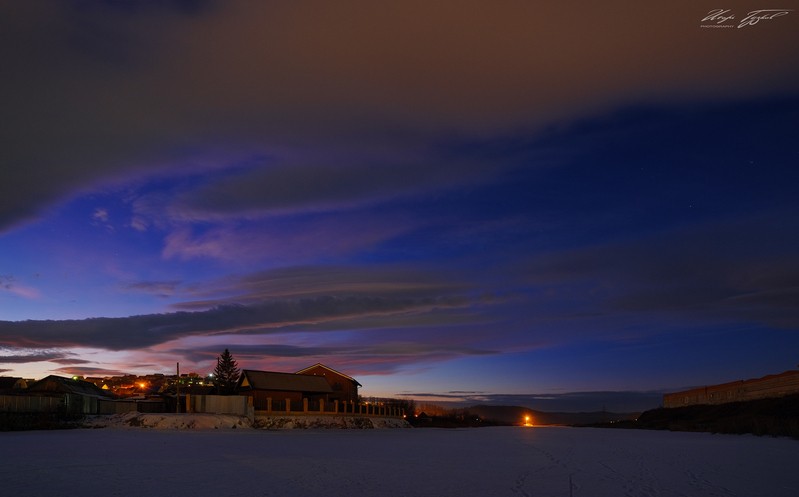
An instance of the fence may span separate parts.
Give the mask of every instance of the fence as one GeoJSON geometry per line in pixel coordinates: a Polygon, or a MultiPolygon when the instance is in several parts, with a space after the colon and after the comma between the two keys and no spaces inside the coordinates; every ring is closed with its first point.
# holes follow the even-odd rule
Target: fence
{"type": "Polygon", "coordinates": [[[98,412],[98,398],[67,393],[59,394],[52,394],[46,395],[0,395],[0,411],[8,412],[31,413],[42,413],[85,414],[94,414],[98,412]]]}
{"type": "Polygon", "coordinates": [[[76,414],[115,414],[131,412],[156,413],[165,412],[165,406],[163,401],[154,400],[114,400],[73,394],[45,395],[0,395],[0,412],[38,413],[45,412],[56,412],[76,414]]]}
{"type": "MultiPolygon", "coordinates": [[[[298,401],[267,398],[266,410],[254,411],[251,397],[246,396],[186,395],[185,404],[187,411],[201,413],[232,414],[251,417],[255,414],[268,415],[276,414],[347,415],[378,417],[401,417],[406,413],[399,407],[381,403],[360,403],[303,399],[298,401]]],[[[153,413],[172,412],[163,400],[114,400],[68,394],[55,396],[23,395],[0,395],[0,412],[61,412],[91,414],[118,414],[130,412],[153,413]]]]}
{"type": "Polygon", "coordinates": [[[165,402],[161,400],[100,400],[98,404],[98,414],[121,414],[130,412],[151,413],[162,413],[167,412],[165,402]]]}
{"type": "Polygon", "coordinates": [[[331,401],[302,399],[302,402],[293,402],[289,399],[282,400],[267,398],[267,409],[254,412],[259,415],[293,414],[318,415],[349,415],[375,417],[402,417],[406,413],[398,407],[379,403],[358,403],[335,400],[331,401]]]}
{"type": "Polygon", "coordinates": [[[52,412],[63,411],[65,407],[63,396],[35,396],[13,395],[0,395],[0,412],[52,412]]]}
{"type": "Polygon", "coordinates": [[[186,401],[187,411],[199,413],[232,414],[243,416],[250,416],[252,409],[248,399],[250,397],[235,395],[228,396],[210,395],[186,395],[186,401]]]}

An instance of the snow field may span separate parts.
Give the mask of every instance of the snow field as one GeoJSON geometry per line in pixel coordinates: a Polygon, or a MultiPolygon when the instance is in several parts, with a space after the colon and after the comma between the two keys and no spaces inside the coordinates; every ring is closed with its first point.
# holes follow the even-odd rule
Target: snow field
{"type": "Polygon", "coordinates": [[[799,473],[796,469],[799,444],[796,440],[688,433],[566,428],[506,428],[471,429],[337,430],[289,430],[215,429],[211,430],[101,429],[0,433],[0,487],[3,495],[159,496],[163,495],[232,496],[349,496],[570,496],[569,477],[573,496],[740,496],[796,497],[799,493],[799,473]]]}

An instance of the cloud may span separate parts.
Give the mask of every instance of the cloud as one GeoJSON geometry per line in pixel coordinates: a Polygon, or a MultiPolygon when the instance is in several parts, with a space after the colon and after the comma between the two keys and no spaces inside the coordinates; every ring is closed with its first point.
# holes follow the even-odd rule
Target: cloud
{"type": "MultiPolygon", "coordinates": [[[[575,8],[515,1],[494,5],[412,1],[390,6],[363,1],[314,3],[312,7],[264,2],[151,2],[154,6],[121,7],[119,1],[99,4],[5,2],[0,9],[0,29],[6,37],[0,55],[10,76],[0,81],[0,95],[15,95],[5,103],[0,135],[4,137],[1,231],[40,217],[46,208],[82,192],[133,178],[228,167],[235,159],[287,149],[337,152],[369,146],[400,152],[449,134],[485,135],[525,126],[534,129],[642,101],[668,103],[704,98],[729,99],[796,93],[799,71],[791,58],[797,49],[795,15],[733,33],[699,29],[699,19],[712,5],[659,10],[623,2],[575,8]],[[741,54],[748,54],[746,68],[741,68],[741,54]]],[[[273,198],[259,199],[243,176],[184,200],[196,216],[242,210],[308,209],[347,201],[332,188],[304,186],[298,201],[284,195],[274,180],[297,186],[301,172],[264,168],[248,177],[273,198]]],[[[356,202],[367,202],[375,191],[401,192],[410,187],[413,175],[432,181],[421,165],[412,167],[407,178],[387,166],[355,165],[342,174],[329,173],[337,163],[311,164],[305,171],[351,187],[346,190],[356,202]]],[[[745,8],[746,2],[730,1],[729,8],[745,8]]]]}
{"type": "Polygon", "coordinates": [[[189,336],[199,336],[223,333],[256,334],[269,334],[292,328],[314,329],[318,324],[337,322],[342,329],[348,327],[351,319],[366,316],[382,317],[385,325],[390,325],[393,316],[417,313],[425,313],[437,308],[457,307],[464,304],[443,299],[390,299],[363,297],[318,297],[291,301],[275,301],[251,305],[223,305],[204,311],[134,316],[123,318],[94,318],[81,320],[0,322],[0,344],[17,347],[66,347],[83,346],[114,350],[138,349],[189,336]]]}
{"type": "Polygon", "coordinates": [[[18,282],[17,278],[12,275],[0,275],[0,291],[8,292],[13,295],[27,299],[34,300],[41,298],[41,293],[38,289],[21,284],[18,282]]]}
{"type": "MultiPolygon", "coordinates": [[[[388,374],[415,364],[445,361],[462,357],[492,355],[499,352],[465,345],[455,346],[448,344],[438,343],[434,340],[422,341],[404,341],[398,337],[392,341],[378,342],[366,339],[336,340],[336,345],[297,345],[281,343],[259,344],[255,345],[239,344],[229,347],[240,366],[249,369],[261,369],[274,370],[277,363],[290,370],[292,366],[298,369],[307,363],[324,362],[334,359],[338,367],[346,368],[349,374],[388,374]]],[[[186,349],[176,348],[167,350],[171,354],[177,354],[197,364],[212,362],[220,353],[220,347],[216,345],[186,349]]]]}
{"type": "MultiPolygon", "coordinates": [[[[258,369],[291,368],[335,357],[338,364],[358,374],[386,374],[412,364],[443,361],[466,356],[494,354],[498,351],[482,344],[468,331],[483,320],[470,309],[476,304],[468,294],[469,288],[445,272],[395,265],[369,267],[345,266],[303,266],[277,269],[223,278],[196,287],[177,281],[136,282],[126,286],[130,290],[152,292],[180,292],[181,297],[192,296],[196,298],[172,305],[181,312],[114,318],[97,318],[78,320],[0,322],[0,343],[9,347],[85,347],[110,351],[135,351],[139,354],[170,355],[201,368],[211,363],[218,353],[219,343],[229,343],[237,358],[249,367],[258,369]],[[442,333],[452,327],[459,327],[460,344],[454,346],[442,333]],[[327,338],[309,340],[308,333],[325,333],[327,338]]],[[[80,367],[91,362],[68,354],[21,354],[17,352],[14,362],[21,363],[39,360],[80,367]]]]}
{"type": "Polygon", "coordinates": [[[418,299],[460,295],[470,291],[470,285],[449,271],[401,264],[386,264],[378,266],[333,265],[310,265],[285,267],[222,278],[192,289],[193,296],[198,299],[175,304],[176,309],[193,309],[233,303],[244,304],[273,299],[290,299],[326,296],[342,297],[347,296],[364,296],[393,299],[400,298],[418,299]]]}
{"type": "MultiPolygon", "coordinates": [[[[254,369],[292,368],[334,357],[338,364],[357,374],[387,374],[415,364],[444,361],[466,356],[497,354],[497,350],[480,344],[468,330],[484,320],[470,309],[476,304],[469,295],[469,287],[445,271],[395,265],[372,266],[298,266],[227,277],[195,287],[176,281],[135,282],[126,287],[131,290],[159,293],[180,291],[183,297],[191,295],[197,298],[172,305],[182,312],[117,318],[99,318],[80,320],[0,322],[0,342],[12,347],[56,346],[61,347],[89,347],[110,350],[139,350],[143,353],[165,353],[203,368],[219,354],[218,345],[201,346],[198,337],[206,337],[215,344],[221,340],[230,342],[238,360],[254,369]],[[442,333],[451,327],[459,327],[460,344],[454,345],[442,333]],[[308,332],[329,334],[328,344],[315,339],[312,346],[306,341],[308,332]],[[240,343],[249,340],[262,341],[275,337],[266,344],[240,343]]],[[[54,362],[79,366],[90,362],[72,357],[47,356],[54,362]]]]}
{"type": "Polygon", "coordinates": [[[342,157],[336,157],[329,153],[321,157],[305,157],[301,154],[297,157],[285,157],[257,167],[252,167],[183,193],[170,206],[170,214],[177,219],[204,220],[217,220],[229,218],[255,218],[267,216],[345,211],[391,201],[399,197],[418,195],[432,190],[451,189],[481,180],[495,173],[499,165],[480,163],[463,156],[448,157],[431,148],[401,157],[399,150],[381,150],[386,156],[361,157],[362,151],[349,151],[342,157]]]}
{"type": "Polygon", "coordinates": [[[568,297],[575,304],[571,311],[620,316],[647,313],[689,316],[700,321],[755,323],[789,329],[799,329],[799,313],[794,305],[799,277],[799,266],[793,254],[799,249],[799,239],[791,235],[799,228],[793,219],[751,217],[712,225],[676,228],[636,239],[591,246],[537,257],[522,271],[527,282],[548,289],[548,294],[555,299],[568,297]]]}
{"type": "Polygon", "coordinates": [[[17,353],[10,355],[0,355],[0,364],[22,364],[32,362],[37,362],[52,361],[56,362],[64,360],[72,360],[68,358],[74,354],[58,351],[38,351],[31,353],[17,353]]]}
{"type": "Polygon", "coordinates": [[[129,374],[128,372],[116,369],[111,369],[83,366],[70,366],[66,367],[62,367],[51,370],[56,373],[72,376],[76,375],[79,376],[103,377],[114,376],[123,376],[129,374]]]}
{"type": "Polygon", "coordinates": [[[100,208],[96,208],[92,216],[94,220],[104,224],[109,222],[109,215],[107,209],[100,208]]]}
{"type": "Polygon", "coordinates": [[[92,215],[92,226],[100,227],[107,231],[107,232],[112,233],[115,231],[115,227],[111,222],[109,213],[107,209],[97,207],[94,211],[92,215]]]}
{"type": "Polygon", "coordinates": [[[171,280],[167,281],[142,281],[125,284],[124,289],[151,294],[155,295],[159,297],[166,298],[173,296],[177,291],[179,286],[181,285],[181,281],[175,280],[171,280]]]}
{"type": "Polygon", "coordinates": [[[58,358],[57,359],[53,359],[49,360],[57,364],[72,365],[91,364],[93,361],[86,360],[77,358],[58,358]]]}
{"type": "Polygon", "coordinates": [[[149,228],[149,223],[143,218],[138,216],[134,216],[130,222],[130,226],[137,231],[142,232],[146,232],[149,228]]]}
{"type": "Polygon", "coordinates": [[[289,264],[303,263],[317,258],[321,246],[329,257],[340,257],[366,250],[409,231],[421,222],[417,220],[402,219],[392,222],[386,218],[367,214],[356,216],[325,216],[315,219],[286,220],[275,225],[265,224],[256,225],[244,223],[218,225],[199,231],[191,227],[178,227],[167,235],[162,253],[164,258],[181,260],[212,259],[230,262],[240,260],[289,264]]]}

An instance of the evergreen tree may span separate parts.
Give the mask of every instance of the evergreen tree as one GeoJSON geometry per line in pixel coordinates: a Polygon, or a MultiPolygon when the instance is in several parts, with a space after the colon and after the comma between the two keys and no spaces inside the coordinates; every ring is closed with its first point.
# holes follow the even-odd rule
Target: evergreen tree
{"type": "Polygon", "coordinates": [[[216,366],[214,370],[214,383],[218,392],[223,395],[229,395],[233,394],[239,378],[240,370],[228,349],[225,349],[223,353],[218,357],[216,366]]]}

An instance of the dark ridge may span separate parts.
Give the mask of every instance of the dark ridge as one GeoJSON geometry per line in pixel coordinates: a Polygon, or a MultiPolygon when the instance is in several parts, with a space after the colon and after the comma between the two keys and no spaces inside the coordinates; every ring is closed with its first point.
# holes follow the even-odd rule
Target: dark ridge
{"type": "Polygon", "coordinates": [[[752,434],[762,436],[781,436],[799,439],[799,394],[782,397],[712,405],[698,405],[669,408],[660,408],[644,412],[635,420],[606,423],[585,424],[580,426],[625,428],[716,433],[731,434],[752,434]]]}

